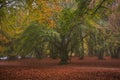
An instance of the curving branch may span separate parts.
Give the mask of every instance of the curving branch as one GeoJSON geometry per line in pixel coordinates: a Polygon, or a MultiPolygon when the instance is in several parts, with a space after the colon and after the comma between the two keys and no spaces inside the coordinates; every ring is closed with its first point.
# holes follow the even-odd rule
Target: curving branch
{"type": "Polygon", "coordinates": [[[98,6],[92,14],[93,15],[94,14],[101,8],[105,1],[106,1],[108,0],[103,0],[98,6]]]}

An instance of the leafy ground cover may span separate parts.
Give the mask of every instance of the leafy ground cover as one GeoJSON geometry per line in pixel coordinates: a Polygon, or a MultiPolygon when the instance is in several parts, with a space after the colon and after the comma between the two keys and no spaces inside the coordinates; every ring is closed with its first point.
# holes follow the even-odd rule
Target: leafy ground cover
{"type": "Polygon", "coordinates": [[[54,60],[49,58],[41,59],[43,60],[35,59],[26,59],[11,61],[0,61],[0,80],[120,80],[120,59],[112,59],[108,57],[107,56],[106,60],[99,60],[95,57],[87,57],[83,60],[79,60],[79,58],[75,57],[74,56],[71,60],[71,63],[66,65],[58,65],[59,59],[54,60]]]}

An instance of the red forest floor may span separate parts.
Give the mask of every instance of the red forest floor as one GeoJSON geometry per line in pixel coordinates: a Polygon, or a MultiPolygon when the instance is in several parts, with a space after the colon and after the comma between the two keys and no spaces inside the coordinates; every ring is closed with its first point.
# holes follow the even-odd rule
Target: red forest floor
{"type": "Polygon", "coordinates": [[[106,60],[99,60],[95,57],[87,57],[83,60],[79,60],[77,57],[73,57],[70,64],[66,65],[59,65],[59,59],[55,60],[49,58],[41,59],[43,60],[35,59],[25,59],[13,61],[0,61],[0,80],[120,80],[120,59],[112,59],[108,57],[107,56],[106,60]]]}

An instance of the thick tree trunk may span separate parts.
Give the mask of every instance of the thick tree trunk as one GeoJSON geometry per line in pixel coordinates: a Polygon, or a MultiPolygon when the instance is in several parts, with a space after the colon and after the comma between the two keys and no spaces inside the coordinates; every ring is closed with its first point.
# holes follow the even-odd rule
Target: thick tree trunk
{"type": "Polygon", "coordinates": [[[62,36],[61,37],[62,40],[60,46],[61,44],[60,49],[60,57],[61,61],[60,59],[60,64],[68,64],[68,58],[69,60],[68,52],[70,52],[66,49],[68,48],[67,41],[69,40],[66,40],[66,37],[64,35],[62,36]]]}
{"type": "Polygon", "coordinates": [[[68,64],[68,60],[69,58],[67,53],[61,53],[60,57],[61,61],[60,59],[60,64],[68,64]]]}
{"type": "Polygon", "coordinates": [[[68,64],[69,57],[68,54],[68,50],[67,52],[66,48],[62,47],[60,53],[60,64],[68,64]]]}

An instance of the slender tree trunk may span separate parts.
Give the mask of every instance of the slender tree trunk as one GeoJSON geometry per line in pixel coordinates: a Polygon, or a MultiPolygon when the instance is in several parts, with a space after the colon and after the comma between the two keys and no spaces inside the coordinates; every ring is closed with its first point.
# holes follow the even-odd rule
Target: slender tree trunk
{"type": "Polygon", "coordinates": [[[113,58],[117,58],[115,59],[120,58],[120,47],[116,48],[114,48],[113,52],[111,57],[113,58]]]}
{"type": "Polygon", "coordinates": [[[80,59],[84,59],[84,41],[82,37],[81,42],[81,50],[80,59]]]}
{"type": "Polygon", "coordinates": [[[36,48],[35,50],[36,54],[36,58],[42,59],[43,53],[42,55],[42,51],[43,50],[39,49],[36,48]]]}
{"type": "Polygon", "coordinates": [[[104,58],[104,50],[102,49],[100,49],[98,55],[98,59],[103,60],[104,58]]]}

